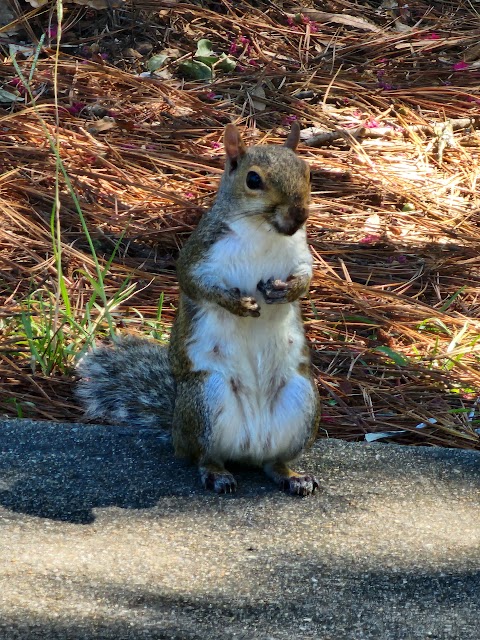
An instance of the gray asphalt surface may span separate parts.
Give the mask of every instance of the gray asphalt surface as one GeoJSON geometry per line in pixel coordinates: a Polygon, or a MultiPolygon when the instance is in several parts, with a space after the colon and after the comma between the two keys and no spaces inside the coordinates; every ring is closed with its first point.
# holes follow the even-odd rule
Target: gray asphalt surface
{"type": "Polygon", "coordinates": [[[234,496],[219,497],[202,491],[195,470],[174,459],[169,442],[157,432],[94,426],[5,421],[0,423],[0,640],[104,639],[137,640],[145,638],[282,640],[291,639],[351,640],[468,639],[480,639],[480,453],[379,444],[365,445],[322,440],[298,465],[316,472],[321,480],[322,490],[312,498],[284,496],[257,471],[245,469],[236,472],[240,491],[234,496]]]}

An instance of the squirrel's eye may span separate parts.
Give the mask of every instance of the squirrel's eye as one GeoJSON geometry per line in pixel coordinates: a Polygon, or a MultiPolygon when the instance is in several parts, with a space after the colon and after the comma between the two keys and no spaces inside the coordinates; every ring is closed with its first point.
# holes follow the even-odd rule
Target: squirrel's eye
{"type": "Polygon", "coordinates": [[[253,190],[257,189],[262,189],[263,187],[263,182],[259,174],[253,171],[249,171],[247,174],[246,179],[246,184],[248,188],[253,190]]]}

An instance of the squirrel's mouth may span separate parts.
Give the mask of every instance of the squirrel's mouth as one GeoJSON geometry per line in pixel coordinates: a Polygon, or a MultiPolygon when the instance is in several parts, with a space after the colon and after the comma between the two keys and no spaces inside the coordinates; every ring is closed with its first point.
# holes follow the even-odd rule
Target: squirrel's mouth
{"type": "Polygon", "coordinates": [[[283,235],[292,236],[304,225],[304,222],[292,221],[287,220],[282,222],[274,221],[272,223],[273,228],[279,233],[283,235]]]}
{"type": "Polygon", "coordinates": [[[288,212],[279,215],[277,214],[272,221],[272,225],[276,230],[278,232],[284,235],[293,236],[305,223],[308,216],[308,210],[306,207],[296,206],[288,209],[288,212]]]}

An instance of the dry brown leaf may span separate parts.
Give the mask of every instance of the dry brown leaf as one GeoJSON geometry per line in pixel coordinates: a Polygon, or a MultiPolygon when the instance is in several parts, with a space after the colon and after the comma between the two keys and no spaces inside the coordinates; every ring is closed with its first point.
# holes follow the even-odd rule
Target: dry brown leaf
{"type": "Polygon", "coordinates": [[[257,100],[254,98],[261,98],[265,99],[266,95],[264,90],[261,84],[257,84],[254,88],[247,92],[250,97],[251,103],[257,111],[264,111],[266,108],[266,104],[264,100],[257,100]]]}
{"type": "Polygon", "coordinates": [[[101,119],[93,123],[88,126],[88,131],[93,135],[107,131],[116,127],[117,125],[115,119],[108,116],[106,116],[101,119]]]}
{"type": "MultiPolygon", "coordinates": [[[[304,8],[298,7],[298,12],[309,17],[312,20],[323,23],[328,23],[330,22],[364,30],[376,32],[383,32],[383,29],[382,29],[373,23],[363,18],[346,14],[341,14],[329,13],[308,8],[304,8]]],[[[290,14],[293,19],[295,14],[290,14]]]]}
{"type": "Polygon", "coordinates": [[[466,49],[466,50],[463,55],[465,62],[470,62],[478,60],[480,57],[480,43],[478,43],[466,49]]]}

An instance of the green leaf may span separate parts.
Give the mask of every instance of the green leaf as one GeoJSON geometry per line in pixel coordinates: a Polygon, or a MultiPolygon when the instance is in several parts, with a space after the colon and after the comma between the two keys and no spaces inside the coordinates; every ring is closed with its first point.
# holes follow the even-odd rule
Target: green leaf
{"type": "Polygon", "coordinates": [[[186,78],[197,80],[207,80],[212,78],[213,74],[212,69],[207,65],[199,61],[193,60],[187,60],[179,65],[178,70],[181,75],[186,78]]]}
{"type": "Polygon", "coordinates": [[[217,68],[223,71],[228,72],[233,71],[236,67],[237,64],[236,61],[230,58],[224,54],[223,53],[220,57],[220,61],[217,65],[217,68]]]}
{"type": "Polygon", "coordinates": [[[164,54],[159,54],[153,56],[148,60],[147,65],[148,70],[153,73],[155,71],[162,67],[163,64],[168,60],[168,56],[164,54]]]}
{"type": "Polygon", "coordinates": [[[386,346],[376,347],[373,351],[376,352],[381,353],[385,355],[398,365],[400,366],[404,366],[408,364],[408,360],[404,356],[397,352],[386,346]]]}
{"type": "Polygon", "coordinates": [[[415,210],[416,208],[414,204],[412,203],[405,203],[402,207],[401,211],[404,212],[410,212],[415,210]]]}
{"type": "Polygon", "coordinates": [[[6,103],[10,102],[23,101],[23,98],[16,95],[1,88],[0,89],[0,103],[6,103]]]}
{"type": "Polygon", "coordinates": [[[211,41],[207,39],[201,39],[197,44],[197,51],[194,57],[211,56],[213,51],[213,46],[211,41]]]}
{"type": "Polygon", "coordinates": [[[207,65],[207,66],[211,67],[218,62],[219,58],[216,56],[198,56],[196,55],[194,60],[202,63],[207,65]]]}

